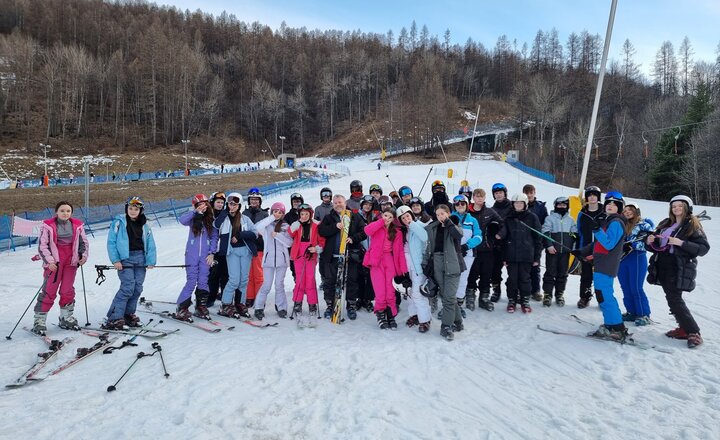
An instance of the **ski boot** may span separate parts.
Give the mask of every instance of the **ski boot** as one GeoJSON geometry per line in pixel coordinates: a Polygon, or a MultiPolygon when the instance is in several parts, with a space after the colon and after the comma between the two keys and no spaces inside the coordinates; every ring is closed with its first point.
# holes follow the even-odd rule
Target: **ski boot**
{"type": "Polygon", "coordinates": [[[208,299],[210,292],[203,290],[199,289],[195,291],[196,295],[196,300],[194,316],[196,316],[202,319],[210,320],[210,313],[207,307],[208,299]]]}
{"type": "Polygon", "coordinates": [[[331,319],[333,314],[334,308],[332,303],[326,303],[326,309],[324,312],[323,317],[326,319],[331,319]]]}
{"type": "Polygon", "coordinates": [[[40,312],[36,312],[34,316],[34,322],[32,332],[41,336],[45,336],[47,331],[46,321],[47,317],[47,313],[40,312]]]}
{"type": "Polygon", "coordinates": [[[126,329],[125,324],[125,322],[123,318],[122,318],[114,320],[110,320],[106,319],[104,323],[101,326],[102,329],[109,330],[124,330],[126,329]]]}
{"type": "Polygon", "coordinates": [[[493,291],[492,295],[490,299],[493,303],[497,303],[499,300],[501,296],[501,289],[500,284],[493,284],[492,287],[493,291]]]}
{"type": "Polygon", "coordinates": [[[564,292],[556,292],[555,298],[556,304],[557,306],[562,307],[565,305],[564,292]]]}
{"type": "Polygon", "coordinates": [[[287,310],[278,310],[277,313],[278,317],[282,319],[286,319],[288,315],[287,312],[287,310]]]}
{"type": "Polygon", "coordinates": [[[506,308],[507,313],[515,313],[516,309],[516,300],[514,299],[509,299],[508,302],[508,304],[506,308]]]}
{"type": "MultiPolygon", "coordinates": [[[[320,318],[320,317],[317,304],[309,304],[309,315],[312,316],[316,316],[319,320],[320,318]]],[[[301,305],[300,312],[302,312],[302,303],[300,303],[301,305]]]]}
{"type": "Polygon", "coordinates": [[[181,306],[178,306],[175,314],[175,318],[179,320],[190,322],[194,322],[192,313],[190,312],[189,307],[190,306],[185,306],[179,305],[181,306]]]}
{"type": "Polygon", "coordinates": [[[577,307],[580,309],[584,309],[584,308],[588,307],[589,303],[590,303],[592,298],[590,297],[583,297],[585,296],[581,297],[580,298],[577,303],[577,307]]]}
{"type": "Polygon", "coordinates": [[[60,308],[59,327],[63,329],[70,330],[79,331],[80,329],[77,319],[73,315],[75,302],[73,301],[65,306],[60,308]]]}
{"type": "Polygon", "coordinates": [[[420,323],[418,327],[418,331],[421,333],[425,333],[429,331],[431,322],[429,320],[428,322],[420,323]]]}
{"type": "Polygon", "coordinates": [[[388,324],[388,327],[392,330],[397,330],[398,326],[396,322],[395,318],[390,307],[386,307],[385,312],[386,319],[388,324]]]}
{"type": "Polygon", "coordinates": [[[239,317],[250,319],[251,317],[247,307],[246,303],[242,301],[242,292],[236,289],[234,297],[234,303],[236,312],[241,316],[239,317]]]}
{"type": "Polygon", "coordinates": [[[364,306],[365,310],[369,313],[374,313],[374,306],[372,302],[373,301],[367,301],[364,306]]]}
{"type": "Polygon", "coordinates": [[[465,303],[465,298],[458,298],[457,301],[458,307],[460,311],[461,316],[464,318],[466,318],[466,312],[464,308],[463,307],[464,301],[465,303]]]}
{"type": "Polygon", "coordinates": [[[414,327],[416,325],[420,325],[419,320],[417,315],[413,315],[409,317],[406,322],[406,326],[410,328],[414,327]]]}
{"type": "Polygon", "coordinates": [[[634,321],[639,317],[629,312],[625,312],[627,313],[622,314],[622,320],[625,322],[632,322],[634,321]]]}
{"type": "Polygon", "coordinates": [[[452,341],[454,338],[454,334],[451,326],[449,325],[441,325],[440,335],[444,338],[449,341],[452,341]]]}
{"type": "Polygon", "coordinates": [[[679,327],[676,328],[665,333],[666,336],[671,338],[678,339],[688,339],[688,335],[686,331],[679,327]]]}
{"type": "Polygon", "coordinates": [[[438,297],[436,294],[436,296],[429,298],[429,301],[431,309],[431,313],[436,313],[434,312],[438,311],[438,297]]]}
{"type": "Polygon", "coordinates": [[[125,324],[129,327],[134,328],[142,327],[142,324],[139,317],[135,314],[125,314],[124,317],[125,324]]]}
{"type": "Polygon", "coordinates": [[[544,307],[550,307],[552,303],[552,295],[553,294],[545,292],[544,294],[542,303],[544,307]]]}
{"type": "Polygon", "coordinates": [[[611,340],[623,343],[629,335],[627,330],[623,324],[614,325],[610,326],[604,324],[599,326],[599,327],[596,331],[587,333],[587,336],[602,339],[611,340]]]}
{"type": "Polygon", "coordinates": [[[453,332],[460,332],[464,330],[464,326],[463,321],[457,321],[452,324],[452,328],[453,332]]]}
{"type": "Polygon", "coordinates": [[[474,311],[476,306],[476,300],[475,289],[473,289],[467,288],[465,294],[465,301],[467,309],[471,311],[474,311]]]}
{"type": "Polygon", "coordinates": [[[348,319],[353,320],[357,319],[357,310],[356,312],[357,306],[357,302],[355,301],[348,301],[347,304],[347,315],[348,319]]]}
{"type": "Polygon", "coordinates": [[[646,326],[652,323],[652,321],[649,316],[645,315],[647,316],[640,316],[635,319],[634,322],[636,326],[646,326]]]}
{"type": "Polygon", "coordinates": [[[532,294],[532,299],[535,301],[542,301],[544,300],[544,296],[542,292],[538,291],[532,294]]]}
{"type": "Polygon", "coordinates": [[[245,305],[248,309],[254,307],[255,299],[253,298],[248,298],[245,303],[245,305]]]}
{"type": "Polygon", "coordinates": [[[377,318],[377,322],[378,326],[380,329],[384,330],[389,328],[389,324],[386,317],[385,311],[377,311],[379,312],[375,312],[377,318]]]}
{"type": "Polygon", "coordinates": [[[521,303],[521,309],[524,314],[532,313],[532,309],[530,303],[530,297],[527,297],[527,296],[522,298],[521,303]]]}
{"type": "Polygon", "coordinates": [[[226,317],[235,319],[239,319],[241,317],[240,316],[236,309],[234,304],[222,304],[219,309],[217,313],[218,313],[218,315],[226,317]]]}
{"type": "Polygon", "coordinates": [[[294,302],[294,303],[291,314],[290,315],[290,319],[294,319],[297,315],[298,316],[302,314],[302,307],[303,303],[301,302],[294,302]]]}
{"type": "Polygon", "coordinates": [[[254,314],[255,319],[262,321],[265,315],[264,314],[264,309],[255,309],[254,314]]]}
{"type": "Polygon", "coordinates": [[[482,291],[480,295],[479,306],[479,307],[488,311],[493,311],[494,309],[494,303],[491,301],[490,296],[490,292],[488,291],[482,291]]]}
{"type": "Polygon", "coordinates": [[[694,348],[702,344],[703,340],[700,334],[698,333],[691,333],[687,335],[687,342],[688,348],[694,348]]]}

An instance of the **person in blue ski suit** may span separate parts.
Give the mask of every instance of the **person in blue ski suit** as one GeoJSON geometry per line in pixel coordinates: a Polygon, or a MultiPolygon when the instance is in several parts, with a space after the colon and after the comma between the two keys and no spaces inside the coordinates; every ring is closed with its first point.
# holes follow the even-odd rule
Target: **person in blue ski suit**
{"type": "Polygon", "coordinates": [[[618,303],[614,295],[613,283],[618,271],[622,254],[625,235],[626,219],[620,213],[624,208],[624,200],[622,194],[616,191],[609,191],[606,195],[604,203],[606,218],[599,223],[594,223],[592,232],[596,240],[581,249],[571,252],[577,257],[591,259],[594,265],[593,281],[596,298],[603,314],[604,323],[594,332],[589,333],[588,336],[624,341],[627,336],[627,332],[618,303]]]}
{"type": "Polygon", "coordinates": [[[176,317],[181,320],[192,321],[192,315],[189,309],[193,292],[197,287],[196,296],[196,316],[203,317],[210,316],[205,306],[209,293],[208,279],[210,268],[214,263],[214,253],[217,247],[218,237],[217,231],[213,226],[214,215],[207,197],[201,193],[194,197],[192,202],[194,209],[186,212],[181,215],[179,220],[181,224],[189,227],[189,231],[185,249],[186,282],[178,297],[176,317]]]}
{"type": "MultiPolygon", "coordinates": [[[[474,249],[482,243],[482,232],[478,222],[475,218],[469,211],[469,201],[465,195],[458,195],[453,198],[453,212],[450,217],[452,221],[462,228],[461,251],[467,268],[471,267],[474,259],[475,253],[474,249]]],[[[460,312],[464,318],[466,313],[463,307],[467,292],[468,280],[468,274],[461,274],[458,285],[458,289],[456,293],[456,297],[460,308],[460,312]]],[[[437,318],[441,319],[441,311],[437,318]]],[[[475,293],[473,288],[471,293],[475,293]]]]}
{"type": "Polygon", "coordinates": [[[636,325],[641,326],[649,324],[651,311],[646,294],[643,288],[648,269],[648,260],[645,245],[645,238],[654,231],[655,226],[652,220],[642,218],[639,206],[633,203],[628,203],[622,213],[628,221],[628,228],[632,228],[625,240],[624,251],[625,256],[621,260],[618,274],[618,278],[623,294],[623,302],[627,312],[623,316],[623,320],[627,322],[634,321],[636,325]]]}

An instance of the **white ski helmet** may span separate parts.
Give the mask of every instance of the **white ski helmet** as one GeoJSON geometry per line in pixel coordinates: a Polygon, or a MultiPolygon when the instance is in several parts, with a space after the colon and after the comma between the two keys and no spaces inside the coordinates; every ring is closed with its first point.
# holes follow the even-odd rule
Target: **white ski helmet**
{"type": "Polygon", "coordinates": [[[243,202],[243,198],[241,194],[236,192],[231,192],[227,197],[227,202],[229,203],[235,201],[241,206],[242,206],[243,202]]]}
{"type": "Polygon", "coordinates": [[[409,206],[405,205],[403,205],[399,207],[396,212],[397,217],[399,220],[401,216],[407,213],[410,213],[413,217],[414,218],[412,211],[409,206]]]}
{"type": "Polygon", "coordinates": [[[685,195],[675,195],[670,201],[671,206],[673,202],[677,201],[681,201],[685,202],[688,206],[688,213],[692,215],[693,209],[693,202],[691,198],[685,195]]]}
{"type": "Polygon", "coordinates": [[[517,193],[519,194],[514,194],[511,200],[513,202],[524,202],[526,210],[528,206],[528,196],[523,193],[517,193]]]}

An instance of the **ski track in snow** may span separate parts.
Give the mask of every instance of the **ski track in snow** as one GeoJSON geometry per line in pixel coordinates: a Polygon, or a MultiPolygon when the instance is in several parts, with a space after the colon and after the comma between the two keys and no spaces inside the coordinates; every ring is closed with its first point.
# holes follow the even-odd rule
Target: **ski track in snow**
{"type": "MultiPolygon", "coordinates": [[[[357,320],[335,326],[322,319],[314,329],[297,329],[294,321],[278,319],[273,310],[274,291],[268,296],[267,320],[281,322],[277,328],[258,329],[236,322],[236,330],[209,334],[167,319],[160,327],[182,329],[179,333],[159,340],[170,377],[165,380],[159,357],[141,358],[112,394],[106,391],[134,360],[137,351],[152,352],[150,339],[137,338],[138,347],[129,347],[109,355],[98,354],[47,380],[21,388],[0,391],[0,411],[4,416],[0,439],[51,438],[60,433],[73,438],[112,439],[133,436],[158,438],[281,439],[358,438],[436,439],[637,438],[712,438],[714,421],[720,419],[720,388],[717,371],[720,354],[720,300],[714,291],[720,283],[719,263],[720,208],[707,209],[714,220],[703,222],[712,247],[709,255],[699,259],[698,289],[684,297],[703,331],[706,343],[694,351],[662,334],[674,325],[660,287],[645,285],[654,317],[660,324],[630,329],[638,340],[671,349],[669,354],[536,331],[536,324],[577,332],[591,329],[568,318],[572,313],[599,325],[603,320],[595,302],[585,311],[575,308],[579,277],[569,277],[565,308],[544,308],[534,301],[531,315],[505,313],[505,297],[492,313],[482,310],[469,311],[465,329],[450,343],[439,337],[439,322],[436,318],[428,335],[405,327],[407,304],[401,306],[398,331],[378,331],[373,314],[361,311],[357,320]]],[[[6,336],[41,283],[40,264],[30,261],[34,248],[0,255],[0,327],[6,336]]],[[[345,195],[350,181],[360,177],[366,187],[378,182],[388,194],[392,188],[385,176],[388,172],[396,187],[407,184],[417,191],[427,175],[428,166],[385,166],[379,172],[367,156],[340,163],[361,173],[332,180],[329,187],[345,195]]],[[[575,191],[528,176],[501,162],[478,160],[470,164],[470,185],[489,189],[495,181],[503,181],[514,194],[525,183],[534,183],[540,199],[550,202],[560,194],[571,195],[575,191]]],[[[84,270],[91,323],[100,323],[120,282],[111,270],[103,286],[95,286],[93,264],[108,264],[105,247],[106,230],[90,238],[92,255],[84,270]]],[[[35,352],[45,351],[43,341],[18,328],[11,341],[0,342],[1,385],[12,382],[35,361],[35,352]]],[[[187,230],[177,224],[153,225],[160,264],[182,264],[187,230]]],[[[183,269],[156,269],[148,272],[143,297],[174,301],[184,282],[183,269]]],[[[71,357],[76,347],[92,345],[97,339],[74,333],[75,339],[39,376],[71,357]]],[[[643,214],[657,221],[667,215],[667,202],[640,201],[643,214]]],[[[431,174],[422,195],[427,200],[430,183],[437,178],[459,184],[466,163],[451,163],[457,177],[431,174]]],[[[81,275],[76,278],[77,319],[84,324],[81,275]]],[[[301,191],[314,207],[319,203],[319,187],[301,191]]],[[[50,335],[58,339],[69,334],[50,324],[50,335]]],[[[265,199],[264,207],[277,200],[288,203],[288,194],[265,199]]],[[[289,271],[285,285],[290,299],[293,282],[289,271]]],[[[48,323],[57,322],[57,304],[49,314],[48,323]]],[[[156,304],[154,310],[170,310],[172,305],[156,304]]],[[[21,325],[32,325],[31,309],[21,325]]],[[[160,317],[141,313],[143,320],[160,317]]]]}

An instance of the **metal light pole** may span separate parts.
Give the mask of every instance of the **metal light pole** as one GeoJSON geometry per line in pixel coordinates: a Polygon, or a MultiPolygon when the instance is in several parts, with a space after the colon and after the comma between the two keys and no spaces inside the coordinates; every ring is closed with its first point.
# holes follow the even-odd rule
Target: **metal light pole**
{"type": "Polygon", "coordinates": [[[279,138],[281,141],[281,154],[284,154],[284,140],[287,138],[284,136],[279,136],[279,138]]]}
{"type": "Polygon", "coordinates": [[[84,202],[86,214],[85,219],[86,223],[89,222],[89,192],[90,184],[89,186],[90,180],[90,164],[92,160],[92,156],[83,156],[84,172],[84,178],[85,176],[84,185],[84,202]]]}
{"type": "Polygon", "coordinates": [[[113,161],[109,159],[105,159],[104,161],[106,165],[106,182],[108,182],[110,181],[109,174],[109,164],[113,161]]]}
{"type": "Polygon", "coordinates": [[[184,144],[185,154],[185,164],[184,175],[187,176],[189,175],[188,162],[188,157],[187,146],[190,141],[186,139],[184,139],[180,141],[184,144]]]}
{"type": "Polygon", "coordinates": [[[44,171],[43,186],[49,186],[49,178],[47,170],[47,150],[51,148],[51,145],[48,145],[40,143],[40,147],[44,149],[44,171]]]}

